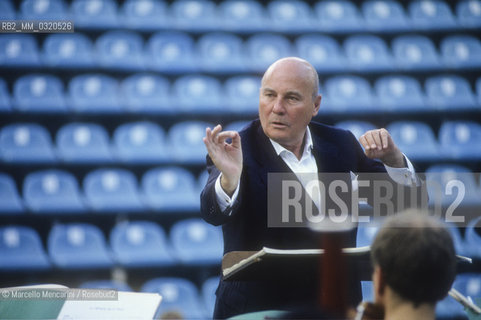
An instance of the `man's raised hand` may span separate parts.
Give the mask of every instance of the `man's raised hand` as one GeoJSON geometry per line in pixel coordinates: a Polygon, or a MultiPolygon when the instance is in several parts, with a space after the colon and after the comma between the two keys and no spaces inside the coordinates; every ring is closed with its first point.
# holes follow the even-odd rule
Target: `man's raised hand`
{"type": "Polygon", "coordinates": [[[366,156],[372,159],[376,158],[381,160],[385,165],[392,167],[405,167],[404,161],[404,157],[402,153],[396,145],[393,140],[389,133],[386,129],[382,128],[380,129],[370,130],[365,133],[360,137],[359,141],[364,148],[366,156]]]}
{"type": "Polygon", "coordinates": [[[242,170],[242,154],[241,139],[237,131],[222,131],[222,125],[218,125],[212,129],[210,128],[206,128],[206,135],[203,139],[204,143],[206,146],[208,153],[214,164],[222,173],[221,181],[221,185],[224,191],[230,196],[233,194],[239,182],[242,170]],[[230,138],[232,140],[230,144],[226,140],[230,138]]]}

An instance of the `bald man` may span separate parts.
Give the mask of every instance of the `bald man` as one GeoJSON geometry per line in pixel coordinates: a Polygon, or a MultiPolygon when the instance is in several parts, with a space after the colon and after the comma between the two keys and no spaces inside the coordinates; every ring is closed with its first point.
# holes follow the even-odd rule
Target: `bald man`
{"type": "MultiPolygon", "coordinates": [[[[278,60],[268,68],[262,79],[259,102],[259,119],[252,121],[242,132],[222,131],[221,125],[206,129],[204,140],[208,153],[207,166],[209,177],[201,196],[201,214],[206,221],[214,225],[222,225],[224,238],[224,253],[232,251],[252,251],[268,247],[284,249],[319,248],[319,235],[307,228],[267,228],[267,176],[269,172],[304,173],[333,172],[371,172],[388,173],[393,180],[404,185],[411,185],[417,181],[412,165],[395,144],[385,129],[367,131],[360,139],[365,152],[351,132],[310,121],[318,113],[321,103],[318,74],[311,64],[299,58],[290,57],[278,60]]],[[[216,293],[217,297],[214,318],[225,318],[238,314],[266,309],[284,309],[290,305],[315,303],[317,284],[295,284],[286,280],[271,283],[254,281],[221,281],[216,293]]],[[[360,285],[356,283],[350,287],[352,305],[356,305],[360,298],[360,285]]],[[[355,229],[349,236],[348,246],[355,246],[355,229]]]]}

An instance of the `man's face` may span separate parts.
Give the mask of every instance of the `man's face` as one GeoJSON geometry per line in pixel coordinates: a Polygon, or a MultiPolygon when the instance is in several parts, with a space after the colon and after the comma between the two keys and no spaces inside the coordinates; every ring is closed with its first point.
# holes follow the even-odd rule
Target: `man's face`
{"type": "Polygon", "coordinates": [[[297,61],[284,61],[284,63],[279,63],[266,72],[260,91],[259,114],[260,120],[265,134],[270,138],[288,149],[302,144],[306,128],[312,117],[316,115],[318,111],[321,97],[313,98],[314,86],[312,79],[312,74],[307,66],[297,61]]]}

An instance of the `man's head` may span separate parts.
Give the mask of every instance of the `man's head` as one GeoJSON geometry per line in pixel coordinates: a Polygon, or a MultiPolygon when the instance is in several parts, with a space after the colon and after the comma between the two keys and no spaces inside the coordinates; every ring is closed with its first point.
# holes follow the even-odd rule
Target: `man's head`
{"type": "Polygon", "coordinates": [[[375,299],[377,303],[385,303],[385,293],[388,287],[400,300],[412,303],[415,307],[426,303],[434,306],[436,302],[446,296],[454,280],[456,272],[456,260],[454,247],[452,239],[448,231],[441,222],[420,211],[409,211],[389,218],[379,231],[371,247],[371,258],[374,269],[373,279],[374,283],[375,299]]]}
{"type": "Polygon", "coordinates": [[[318,93],[319,80],[315,68],[308,62],[299,58],[290,57],[278,60],[268,68],[263,77],[260,92],[259,115],[262,127],[265,133],[268,137],[289,149],[302,144],[306,128],[312,117],[316,115],[319,109],[321,97],[318,93]]]}

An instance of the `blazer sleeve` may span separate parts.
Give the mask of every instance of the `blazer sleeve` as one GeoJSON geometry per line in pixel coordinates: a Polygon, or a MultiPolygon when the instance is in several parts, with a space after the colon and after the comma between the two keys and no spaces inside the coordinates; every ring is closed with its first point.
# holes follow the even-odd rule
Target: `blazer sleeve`
{"type": "Polygon", "coordinates": [[[204,188],[201,193],[200,197],[201,205],[201,215],[204,220],[209,223],[213,225],[221,225],[231,220],[233,213],[239,205],[241,196],[241,192],[240,191],[235,202],[229,207],[227,207],[223,212],[220,208],[218,204],[215,189],[215,183],[217,179],[220,174],[220,172],[215,166],[209,156],[207,156],[207,168],[209,175],[207,182],[204,188]]]}

